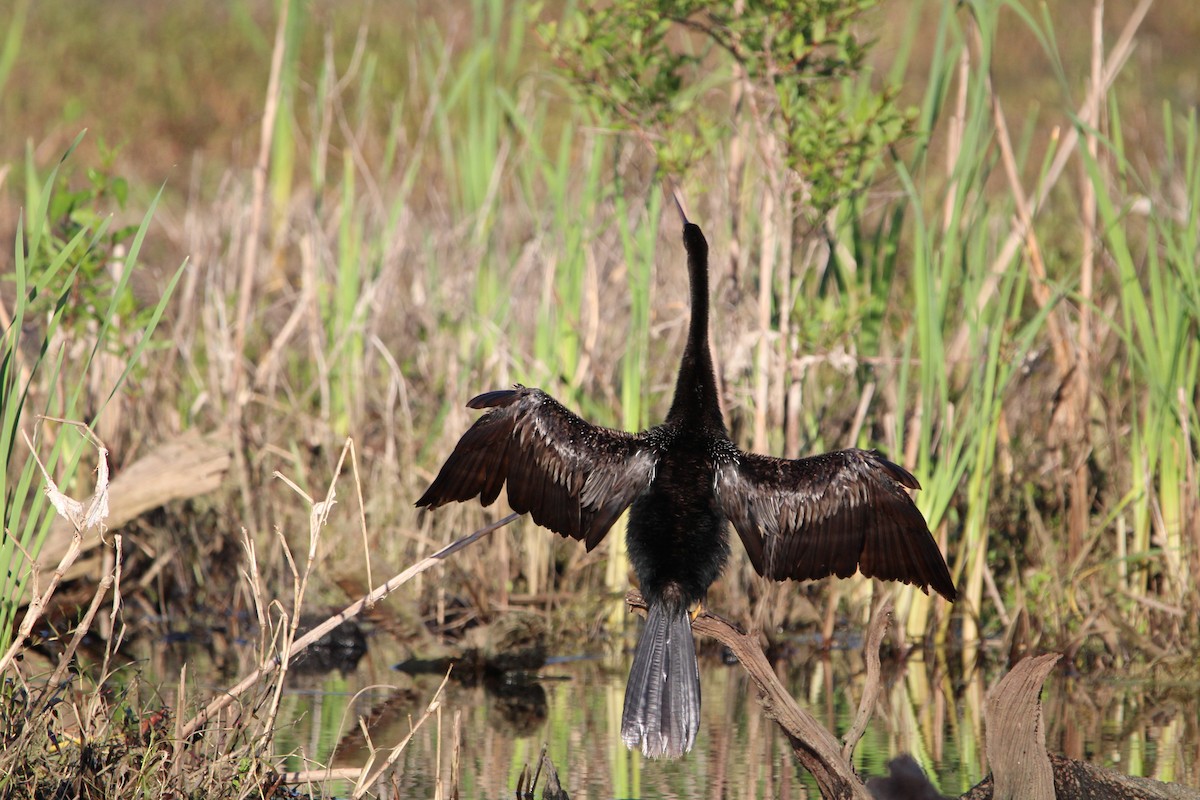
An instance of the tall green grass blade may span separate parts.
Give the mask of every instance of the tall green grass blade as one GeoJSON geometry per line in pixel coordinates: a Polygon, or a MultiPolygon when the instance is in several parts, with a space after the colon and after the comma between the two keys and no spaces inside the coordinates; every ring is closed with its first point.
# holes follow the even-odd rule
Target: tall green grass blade
{"type": "Polygon", "coordinates": [[[272,131],[269,180],[274,224],[271,231],[278,232],[283,224],[293,194],[296,177],[297,152],[296,115],[296,97],[299,80],[301,43],[308,16],[308,0],[288,0],[283,52],[278,95],[270,100],[278,103],[272,131]]]}
{"type": "Polygon", "coordinates": [[[17,0],[15,6],[9,10],[7,27],[2,48],[0,48],[0,94],[3,94],[5,85],[19,54],[27,16],[30,5],[30,0],[17,0]]]}

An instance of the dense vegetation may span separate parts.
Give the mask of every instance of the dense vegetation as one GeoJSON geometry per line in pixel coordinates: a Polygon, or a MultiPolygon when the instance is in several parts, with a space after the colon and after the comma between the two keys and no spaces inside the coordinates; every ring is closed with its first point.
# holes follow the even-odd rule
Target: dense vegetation
{"type": "MultiPolygon", "coordinates": [[[[164,564],[127,546],[126,597],[139,568],[155,567],[156,579],[136,584],[149,607],[254,605],[241,580],[244,527],[265,586],[294,586],[292,557],[274,543],[279,529],[295,554],[308,553],[310,508],[275,473],[323,497],[348,436],[355,444],[337,484],[339,501],[300,592],[341,604],[344,580],[394,572],[496,515],[471,507],[420,518],[411,505],[472,415],[462,404],[476,392],[517,382],[541,387],[594,421],[634,430],[662,417],[687,316],[677,225],[663,212],[661,182],[676,181],[714,247],[714,347],[734,437],[748,448],[790,456],[846,445],[877,447],[911,468],[925,486],[917,500],[946,551],[964,596],[953,608],[901,590],[897,608],[910,642],[949,640],[969,667],[985,640],[1066,652],[1080,668],[1195,662],[1200,616],[1200,436],[1200,127],[1181,67],[1130,46],[1140,36],[1168,50],[1200,16],[1187,2],[1121,8],[1098,20],[1000,2],[880,9],[867,2],[751,2],[736,21],[689,2],[611,3],[603,13],[477,0],[468,11],[430,7],[398,24],[384,4],[359,14],[326,2],[160,8],[121,3],[84,25],[70,2],[16,3],[0,60],[0,230],[3,234],[0,445],[4,486],[0,643],[7,649],[32,581],[28,558],[49,534],[53,516],[32,451],[70,497],[91,495],[97,449],[76,427],[34,416],[87,422],[103,442],[114,472],[187,429],[227,430],[235,460],[224,490],[142,521],[141,538],[181,548],[164,564]]],[[[619,536],[592,555],[522,523],[467,552],[440,583],[418,583],[396,612],[426,619],[456,603],[484,620],[515,603],[557,608],[565,620],[612,613],[628,582],[619,536]]],[[[865,615],[875,588],[865,581],[770,592],[738,560],[710,601],[730,615],[794,627],[865,615]]]]}

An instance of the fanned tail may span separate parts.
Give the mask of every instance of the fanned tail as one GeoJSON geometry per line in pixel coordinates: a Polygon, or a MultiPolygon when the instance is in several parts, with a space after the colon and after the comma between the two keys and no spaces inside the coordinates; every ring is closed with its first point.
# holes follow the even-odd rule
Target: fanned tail
{"type": "Polygon", "coordinates": [[[700,688],[698,668],[690,622],[686,610],[669,611],[660,603],[652,603],[649,609],[646,625],[637,644],[625,697],[622,724],[622,740],[631,749],[640,746],[644,756],[676,758],[691,750],[699,726],[700,688]]]}

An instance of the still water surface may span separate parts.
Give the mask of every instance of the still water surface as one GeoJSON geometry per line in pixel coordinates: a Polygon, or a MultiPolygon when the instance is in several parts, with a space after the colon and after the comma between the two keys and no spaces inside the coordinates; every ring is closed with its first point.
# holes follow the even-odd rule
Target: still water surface
{"type": "MultiPolygon", "coordinates": [[[[571,798],[817,798],[814,782],[794,762],[785,739],[762,714],[753,688],[738,666],[724,664],[718,652],[706,649],[701,656],[703,714],[694,752],[678,762],[646,761],[620,744],[619,726],[629,655],[562,659],[542,669],[539,683],[466,686],[450,681],[439,710],[416,734],[399,759],[395,783],[401,797],[434,797],[439,779],[445,787],[451,779],[456,718],[460,742],[458,773],[462,798],[511,798],[522,766],[535,763],[544,744],[571,798]]],[[[1197,685],[1132,682],[1115,675],[1073,677],[1054,671],[1042,695],[1049,749],[1134,774],[1195,785],[1200,782],[1200,704],[1197,685]]],[[[948,677],[947,669],[918,656],[903,664],[885,665],[885,687],[873,719],[855,754],[855,766],[863,776],[886,774],[886,762],[899,753],[911,753],[945,794],[958,795],[985,776],[982,711],[986,691],[1000,675],[1000,668],[979,670],[969,677],[948,677]]],[[[407,654],[376,637],[368,653],[350,674],[298,675],[290,679],[282,714],[293,721],[277,737],[278,751],[296,753],[284,761],[286,770],[360,766],[367,752],[356,718],[368,716],[374,746],[389,749],[405,737],[438,688],[441,675],[410,677],[391,668],[407,654]]],[[[776,668],[799,702],[839,736],[849,729],[865,679],[860,650],[797,656],[776,668]]],[[[348,795],[348,784],[333,790],[348,795]]]]}

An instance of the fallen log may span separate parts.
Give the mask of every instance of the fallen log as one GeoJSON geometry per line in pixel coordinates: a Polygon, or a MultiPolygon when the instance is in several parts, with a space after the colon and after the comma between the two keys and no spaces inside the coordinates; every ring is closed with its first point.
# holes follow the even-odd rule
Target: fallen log
{"type": "MultiPolygon", "coordinates": [[[[109,514],[106,523],[107,529],[116,529],[149,511],[176,500],[193,498],[215,491],[220,485],[231,463],[233,442],[227,432],[218,431],[206,435],[193,429],[180,434],[177,438],[157,445],[147,455],[121,470],[110,481],[108,489],[109,514]]],[[[38,568],[43,571],[53,571],[71,545],[75,532],[69,521],[60,517],[54,523],[37,557],[38,568]]],[[[81,544],[80,557],[63,576],[63,581],[80,577],[95,569],[85,560],[88,553],[100,545],[100,536],[86,536],[81,544]]]]}
{"type": "MultiPolygon", "coordinates": [[[[1200,791],[1177,783],[1165,783],[1146,778],[1127,775],[1114,770],[1071,759],[1059,754],[1049,753],[1048,758],[1052,770],[1055,796],[1058,800],[1174,800],[1199,800],[1200,791]]],[[[993,776],[990,775],[962,796],[961,800],[989,800],[993,798],[993,776]]]]}

